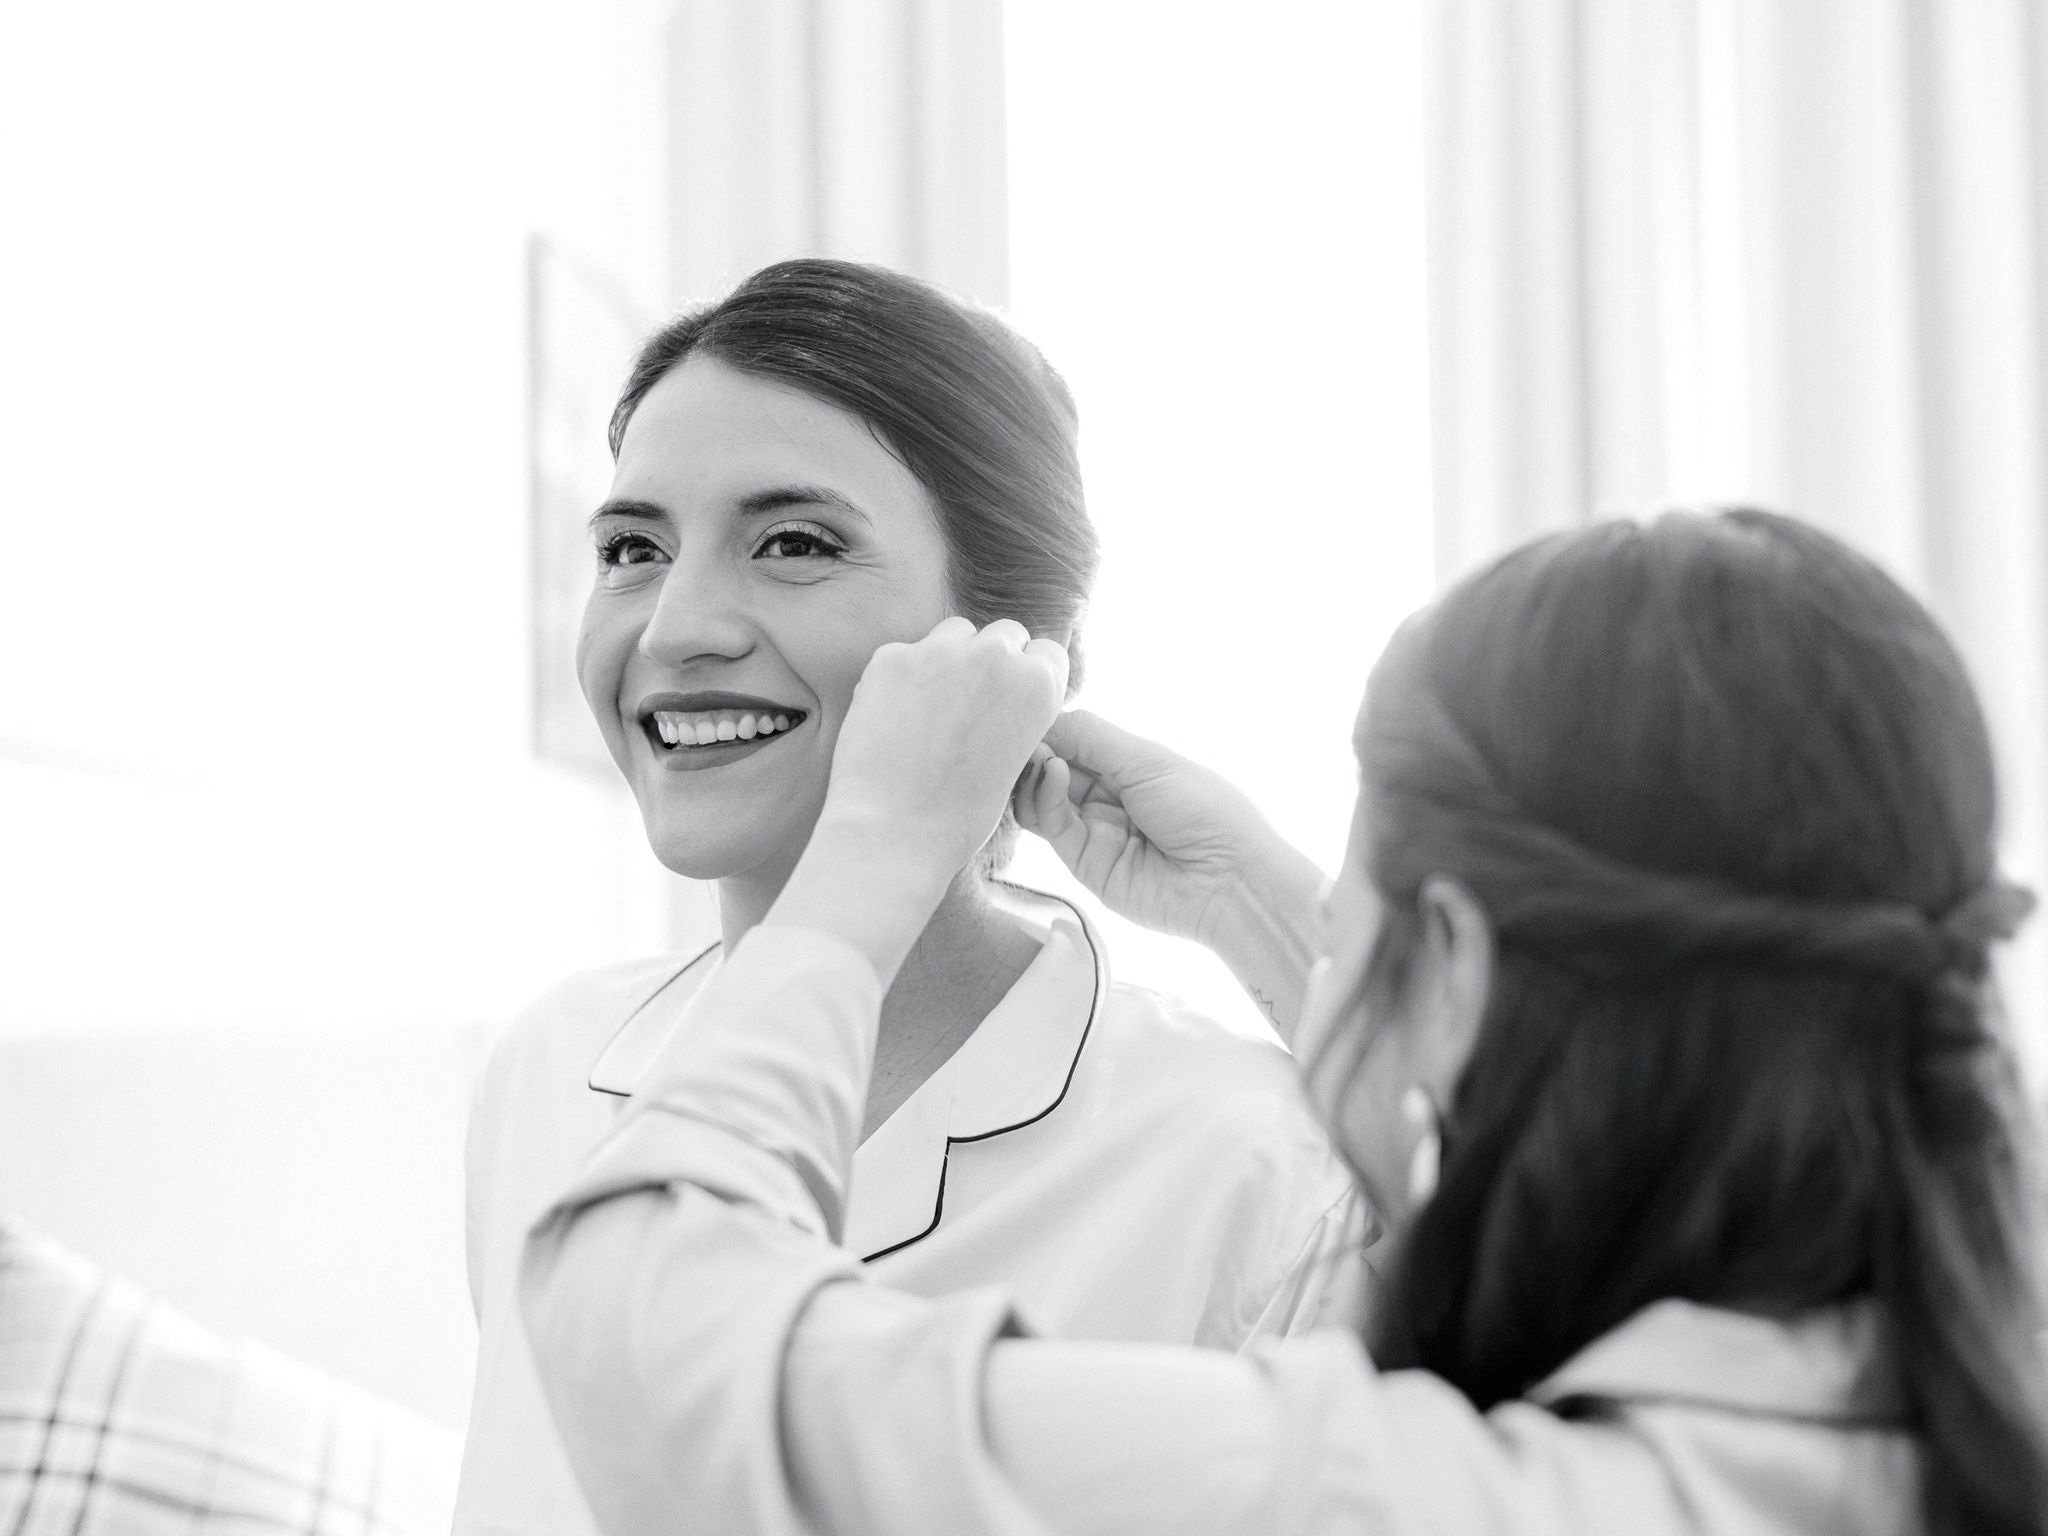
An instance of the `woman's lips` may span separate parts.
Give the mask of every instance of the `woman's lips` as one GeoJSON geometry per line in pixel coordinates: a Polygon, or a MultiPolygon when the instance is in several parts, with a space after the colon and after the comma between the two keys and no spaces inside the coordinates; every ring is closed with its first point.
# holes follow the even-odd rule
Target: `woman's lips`
{"type": "Polygon", "coordinates": [[[735,740],[751,740],[789,731],[802,721],[803,713],[770,706],[763,708],[701,710],[655,709],[648,716],[663,744],[669,747],[703,747],[735,740]]]}
{"type": "Polygon", "coordinates": [[[700,746],[666,746],[650,731],[660,766],[672,771],[692,771],[726,765],[765,750],[791,733],[786,731],[747,740],[735,740],[700,746]]]}
{"type": "Polygon", "coordinates": [[[737,761],[796,731],[808,716],[803,711],[772,704],[731,705],[721,701],[712,706],[694,699],[659,699],[642,709],[640,722],[646,738],[665,768],[684,770],[713,767],[737,761]]]}

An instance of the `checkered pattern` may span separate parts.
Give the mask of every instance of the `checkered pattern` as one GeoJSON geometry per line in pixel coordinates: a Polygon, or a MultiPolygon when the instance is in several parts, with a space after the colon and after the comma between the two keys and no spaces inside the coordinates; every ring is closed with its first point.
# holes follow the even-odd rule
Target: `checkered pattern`
{"type": "Polygon", "coordinates": [[[0,1226],[0,1536],[282,1536],[444,1536],[450,1526],[458,1449],[454,1435],[251,1342],[226,1343],[42,1237],[0,1226]]]}

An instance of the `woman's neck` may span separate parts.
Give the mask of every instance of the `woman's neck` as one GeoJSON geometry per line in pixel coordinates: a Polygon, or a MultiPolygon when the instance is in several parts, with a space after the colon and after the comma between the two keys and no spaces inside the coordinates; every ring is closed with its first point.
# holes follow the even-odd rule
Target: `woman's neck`
{"type": "MultiPolygon", "coordinates": [[[[862,1140],[947,1061],[1009,990],[1038,953],[1039,943],[1021,922],[995,904],[982,877],[971,868],[957,875],[904,963],[883,1002],[862,1140]]],[[[787,874],[768,882],[750,874],[718,882],[722,943],[727,952],[768,912],[787,874]]]]}

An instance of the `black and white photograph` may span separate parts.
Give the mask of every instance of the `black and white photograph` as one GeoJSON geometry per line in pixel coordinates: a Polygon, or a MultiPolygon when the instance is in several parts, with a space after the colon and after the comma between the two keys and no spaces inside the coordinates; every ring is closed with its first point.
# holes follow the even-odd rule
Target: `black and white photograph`
{"type": "Polygon", "coordinates": [[[2048,4],[2002,0],[0,0],[0,1536],[2048,1536],[2048,440],[2048,4]]]}

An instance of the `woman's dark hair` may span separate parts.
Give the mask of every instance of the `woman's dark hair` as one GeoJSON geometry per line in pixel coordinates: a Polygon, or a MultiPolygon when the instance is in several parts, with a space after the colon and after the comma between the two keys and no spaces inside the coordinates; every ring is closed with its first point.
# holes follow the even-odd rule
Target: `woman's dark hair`
{"type": "Polygon", "coordinates": [[[1735,509],[1600,525],[1523,547],[1453,590],[1400,634],[1376,670],[1359,729],[1373,877],[1388,908],[1365,981],[1367,1009],[1397,1008],[1421,932],[1421,883],[1446,874],[1473,892],[1495,925],[1497,962],[1487,1014],[1446,1110],[1441,1180],[1410,1228],[1371,1329],[1379,1364],[1436,1371],[1483,1407],[1520,1394],[1636,1311],[1667,1297],[1781,1317],[1866,1298],[1875,1305],[1904,1416],[1924,1447],[1923,1503],[1931,1533],[2048,1532],[2048,1380],[2035,1269],[2032,1149],[2011,1050],[1986,1008],[1986,947],[2025,910],[1994,873],[1994,777],[1985,723],[1959,657],[1926,611],[1873,565],[1816,529],[1765,512],[1735,509]]]}
{"type": "MultiPolygon", "coordinates": [[[[936,503],[949,556],[949,580],[958,611],[979,624],[1009,616],[1038,636],[1076,630],[1097,568],[1097,540],[1085,506],[1077,455],[1077,415],[1067,386],[1035,348],[994,315],[920,280],[879,266],[829,259],[800,259],[763,267],[718,301],[678,316],[643,344],[611,419],[610,442],[615,456],[633,412],[653,385],[692,354],[704,354],[740,371],[789,385],[862,417],[912,472],[936,503]]],[[[1078,647],[1070,643],[1070,688],[1079,684],[1081,665],[1078,647]]]]}

